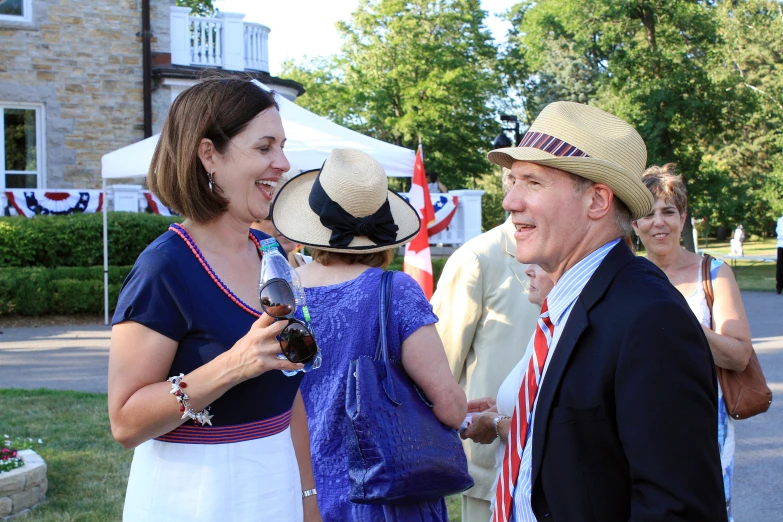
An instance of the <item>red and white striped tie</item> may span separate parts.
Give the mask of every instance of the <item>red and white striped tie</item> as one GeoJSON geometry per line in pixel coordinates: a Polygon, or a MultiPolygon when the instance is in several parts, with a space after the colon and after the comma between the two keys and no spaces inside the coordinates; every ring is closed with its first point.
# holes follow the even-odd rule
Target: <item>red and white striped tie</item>
{"type": "Polygon", "coordinates": [[[542,308],[534,338],[534,351],[529,361],[528,367],[521,384],[510,426],[508,441],[501,471],[496,488],[495,504],[492,522],[508,522],[511,516],[514,490],[518,480],[523,451],[527,438],[529,422],[552,337],[554,327],[550,320],[547,300],[545,300],[542,308]]]}

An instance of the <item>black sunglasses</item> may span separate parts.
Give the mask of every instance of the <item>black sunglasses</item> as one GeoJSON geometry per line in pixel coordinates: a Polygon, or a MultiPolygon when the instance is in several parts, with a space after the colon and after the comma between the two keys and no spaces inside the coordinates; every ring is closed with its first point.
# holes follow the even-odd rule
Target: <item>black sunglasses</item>
{"type": "Polygon", "coordinates": [[[282,353],[291,363],[306,363],[313,359],[319,350],[311,332],[303,322],[293,317],[296,307],[296,301],[291,286],[283,278],[272,278],[259,288],[259,298],[261,307],[264,312],[277,319],[288,319],[288,324],[281,332],[278,337],[282,353]]]}

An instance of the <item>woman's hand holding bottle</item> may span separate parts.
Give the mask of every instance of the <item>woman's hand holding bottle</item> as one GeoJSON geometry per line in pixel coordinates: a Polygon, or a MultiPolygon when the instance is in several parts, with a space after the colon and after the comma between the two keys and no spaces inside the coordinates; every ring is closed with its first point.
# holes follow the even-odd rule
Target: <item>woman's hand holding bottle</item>
{"type": "Polygon", "coordinates": [[[281,353],[280,345],[277,337],[286,325],[286,321],[275,322],[274,318],[267,314],[263,314],[253,324],[247,334],[238,340],[236,344],[229,351],[224,354],[226,367],[234,375],[234,380],[238,383],[255,377],[271,370],[295,371],[304,368],[303,364],[290,362],[284,357],[278,357],[281,353]]]}

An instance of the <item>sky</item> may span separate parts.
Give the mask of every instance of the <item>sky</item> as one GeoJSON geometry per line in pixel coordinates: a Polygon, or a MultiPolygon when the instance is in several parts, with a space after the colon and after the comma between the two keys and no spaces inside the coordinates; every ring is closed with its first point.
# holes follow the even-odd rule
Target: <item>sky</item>
{"type": "MultiPolygon", "coordinates": [[[[360,0],[289,0],[285,2],[273,2],[258,0],[217,0],[213,3],[220,11],[244,13],[246,22],[262,23],[271,29],[269,37],[269,52],[270,74],[279,75],[282,62],[289,59],[300,62],[307,58],[337,54],[340,50],[341,42],[335,26],[337,21],[350,19],[352,13],[358,6],[360,0]]],[[[510,24],[499,19],[495,15],[506,11],[519,0],[481,0],[482,9],[490,13],[484,22],[498,42],[504,41],[505,34],[510,24]]]]}

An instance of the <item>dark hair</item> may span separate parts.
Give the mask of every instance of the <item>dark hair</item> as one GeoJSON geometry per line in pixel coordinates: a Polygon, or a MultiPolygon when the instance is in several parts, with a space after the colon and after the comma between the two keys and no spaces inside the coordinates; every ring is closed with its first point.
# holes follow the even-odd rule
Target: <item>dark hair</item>
{"type": "Polygon", "coordinates": [[[439,178],[439,173],[436,171],[430,171],[428,174],[429,182],[432,183],[437,182],[439,178]]]}
{"type": "Polygon", "coordinates": [[[228,202],[217,184],[209,189],[209,176],[197,154],[201,140],[205,138],[210,139],[218,153],[225,154],[230,140],[245,129],[249,122],[259,114],[271,107],[279,109],[273,93],[260,88],[245,77],[230,76],[224,73],[218,73],[183,91],[173,102],[161,132],[159,141],[154,153],[147,179],[150,190],[157,195],[164,205],[194,221],[203,223],[212,220],[227,210],[228,202]]]}
{"type": "Polygon", "coordinates": [[[333,259],[338,259],[348,264],[360,264],[385,269],[387,268],[394,258],[398,246],[377,252],[369,253],[348,253],[327,251],[311,247],[307,247],[314,261],[319,263],[327,267],[333,259]]]}

